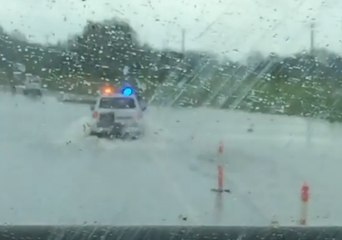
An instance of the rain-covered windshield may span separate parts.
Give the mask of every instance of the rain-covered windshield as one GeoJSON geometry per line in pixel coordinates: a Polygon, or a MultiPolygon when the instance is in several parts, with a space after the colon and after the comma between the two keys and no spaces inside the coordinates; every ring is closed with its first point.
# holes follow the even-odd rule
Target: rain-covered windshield
{"type": "Polygon", "coordinates": [[[100,99],[99,108],[108,109],[130,109],[135,108],[135,103],[133,98],[115,97],[104,97],[100,99]]]}
{"type": "Polygon", "coordinates": [[[342,1],[336,0],[194,0],[190,1],[178,0],[0,0],[0,217],[0,224],[63,224],[164,225],[232,225],[255,226],[284,225],[342,225],[342,191],[339,187],[342,165],[342,1]],[[122,99],[102,99],[100,105],[108,109],[102,111],[98,107],[99,98],[117,92],[122,99]],[[138,106],[135,112],[125,108],[114,112],[110,108],[132,106],[138,106]],[[26,84],[29,79],[36,79],[39,84],[26,84]],[[139,101],[132,102],[130,97],[134,93],[139,101]]]}

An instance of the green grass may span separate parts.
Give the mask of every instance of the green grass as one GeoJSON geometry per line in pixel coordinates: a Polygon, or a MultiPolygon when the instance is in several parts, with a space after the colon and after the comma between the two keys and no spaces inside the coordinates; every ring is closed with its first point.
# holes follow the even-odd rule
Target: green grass
{"type": "MultiPolygon", "coordinates": [[[[301,79],[291,81],[282,79],[278,79],[270,81],[263,79],[249,79],[238,81],[234,79],[229,79],[218,76],[208,81],[196,79],[189,84],[177,88],[177,80],[173,79],[169,79],[163,83],[159,83],[154,77],[143,77],[139,80],[147,87],[143,95],[148,100],[153,98],[152,104],[165,104],[165,101],[174,102],[173,106],[194,107],[198,107],[204,105],[216,108],[232,108],[232,105],[237,98],[242,100],[237,104],[236,109],[252,112],[257,112],[319,118],[328,120],[334,122],[342,122],[342,88],[337,82],[320,80],[305,80],[301,79]],[[226,99],[225,104],[219,103],[221,98],[226,99]],[[179,94],[180,89],[183,89],[182,94],[179,94]]],[[[44,84],[51,90],[69,92],[80,94],[94,95],[99,86],[103,81],[103,79],[95,79],[90,76],[74,76],[62,77],[54,76],[44,79],[44,84]],[[90,84],[84,84],[84,80],[90,84]]],[[[7,82],[7,79],[2,78],[2,80],[7,82]]]]}

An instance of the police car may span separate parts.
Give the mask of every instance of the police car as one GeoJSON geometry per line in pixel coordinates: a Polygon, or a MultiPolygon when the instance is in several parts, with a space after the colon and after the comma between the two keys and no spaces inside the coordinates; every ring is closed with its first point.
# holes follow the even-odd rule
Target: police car
{"type": "Polygon", "coordinates": [[[141,137],[144,133],[143,112],[146,108],[143,102],[139,100],[137,95],[132,87],[128,86],[125,86],[118,90],[109,85],[104,85],[100,91],[100,95],[97,99],[95,105],[91,107],[92,113],[92,123],[90,127],[90,135],[94,135],[99,137],[120,138],[126,139],[128,138],[135,139],[141,137]]]}

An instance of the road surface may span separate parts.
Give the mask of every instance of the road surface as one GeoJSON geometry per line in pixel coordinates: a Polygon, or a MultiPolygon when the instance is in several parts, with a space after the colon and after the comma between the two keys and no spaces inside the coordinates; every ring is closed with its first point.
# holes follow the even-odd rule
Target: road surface
{"type": "Polygon", "coordinates": [[[300,188],[304,181],[310,185],[310,198],[308,216],[308,225],[342,225],[342,192],[339,187],[342,164],[341,125],[312,120],[308,131],[308,120],[302,118],[266,115],[207,109],[178,109],[151,107],[146,112],[147,135],[142,140],[129,142],[113,141],[86,136],[81,125],[87,122],[91,113],[88,106],[61,103],[52,98],[45,98],[41,101],[3,94],[0,97],[0,111],[1,117],[0,134],[0,224],[103,224],[126,225],[223,225],[268,226],[274,219],[281,225],[297,225],[300,212],[300,188]],[[217,186],[216,166],[219,161],[224,164],[225,175],[224,184],[232,193],[218,194],[209,191],[217,186]],[[224,145],[224,154],[218,157],[217,150],[220,140],[224,145]]]}

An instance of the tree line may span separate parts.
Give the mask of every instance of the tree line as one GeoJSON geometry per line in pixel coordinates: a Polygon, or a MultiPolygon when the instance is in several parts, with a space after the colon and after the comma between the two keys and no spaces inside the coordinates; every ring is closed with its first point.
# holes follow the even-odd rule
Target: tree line
{"type": "Polygon", "coordinates": [[[227,58],[223,60],[208,52],[190,51],[182,53],[169,49],[158,50],[139,42],[139,37],[133,28],[125,22],[113,19],[100,22],[88,21],[81,34],[72,37],[66,41],[53,45],[30,44],[23,35],[18,32],[7,33],[0,29],[0,69],[2,80],[13,81],[14,63],[23,63],[26,67],[26,72],[42,77],[46,87],[55,90],[94,94],[99,85],[106,81],[116,83],[127,81],[133,82],[151,103],[162,105],[192,107],[205,106],[253,111],[279,113],[308,116],[314,116],[334,120],[339,120],[342,109],[340,102],[340,97],[342,65],[342,56],[324,49],[316,49],[314,54],[303,51],[288,57],[279,56],[274,53],[264,56],[257,52],[252,53],[248,58],[246,63],[234,62],[227,58]]]}

